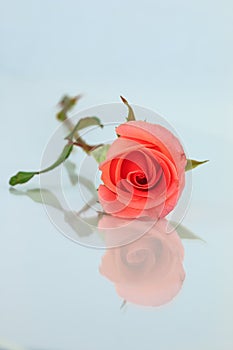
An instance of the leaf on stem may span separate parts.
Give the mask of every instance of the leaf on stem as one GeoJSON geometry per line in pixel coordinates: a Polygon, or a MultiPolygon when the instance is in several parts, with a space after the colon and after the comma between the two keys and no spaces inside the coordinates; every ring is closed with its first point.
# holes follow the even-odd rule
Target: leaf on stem
{"type": "Polygon", "coordinates": [[[87,117],[80,119],[74,127],[72,131],[70,133],[65,139],[72,141],[74,137],[77,140],[79,138],[78,131],[79,131],[83,129],[91,126],[95,126],[96,125],[101,127],[102,129],[103,125],[101,123],[100,119],[94,116],[90,117],[87,117]]]}
{"type": "Polygon", "coordinates": [[[199,166],[200,165],[201,165],[208,162],[209,160],[200,161],[189,159],[187,159],[187,165],[186,163],[185,171],[188,171],[193,169],[199,166]]]}
{"type": "Polygon", "coordinates": [[[54,169],[64,162],[69,156],[73,148],[73,145],[69,143],[65,145],[62,152],[56,161],[50,166],[43,170],[39,171],[39,174],[45,173],[54,169]]]}
{"type": "Polygon", "coordinates": [[[69,111],[75,106],[77,102],[81,99],[82,95],[78,95],[74,97],[70,97],[67,95],[63,96],[63,97],[59,103],[59,105],[61,108],[62,109],[58,112],[56,116],[59,121],[63,121],[67,119],[68,118],[67,115],[68,111],[69,111]]]}
{"type": "Polygon", "coordinates": [[[54,169],[64,162],[69,156],[73,148],[73,145],[69,143],[63,148],[63,150],[61,154],[55,162],[50,166],[45,169],[39,171],[31,172],[25,172],[21,171],[19,172],[15,175],[10,178],[9,183],[12,186],[14,186],[18,184],[22,184],[27,182],[35,176],[40,174],[45,173],[54,169]]]}
{"type": "Polygon", "coordinates": [[[50,191],[46,189],[40,188],[42,189],[38,188],[30,189],[26,191],[19,190],[14,188],[10,188],[10,193],[11,193],[15,195],[21,195],[29,197],[32,200],[37,203],[44,204],[51,206],[57,209],[62,210],[62,207],[59,201],[53,192],[50,191]]]}
{"type": "Polygon", "coordinates": [[[181,239],[202,240],[201,241],[205,242],[206,241],[197,235],[193,233],[193,232],[183,225],[175,223],[176,222],[171,222],[172,225],[175,229],[177,233],[181,239]]]}
{"type": "Polygon", "coordinates": [[[129,104],[127,100],[122,96],[120,96],[120,97],[122,101],[128,108],[128,115],[126,119],[128,123],[129,120],[130,121],[134,121],[136,120],[133,109],[132,108],[129,104]]]}
{"type": "Polygon", "coordinates": [[[64,164],[64,165],[66,169],[70,180],[72,184],[72,185],[76,185],[78,182],[78,175],[76,173],[76,164],[73,162],[69,160],[67,160],[64,164]]]}
{"type": "Polygon", "coordinates": [[[45,173],[50,171],[54,169],[64,162],[69,156],[72,150],[74,145],[79,146],[88,154],[95,149],[103,145],[102,144],[96,145],[89,145],[79,136],[78,131],[88,127],[96,125],[102,128],[103,126],[101,123],[100,119],[94,116],[90,117],[86,117],[79,120],[77,124],[74,127],[67,116],[67,112],[74,106],[81,97],[79,94],[78,96],[71,98],[68,96],[63,97],[59,104],[62,109],[57,115],[57,119],[64,122],[69,123],[68,125],[71,131],[65,139],[69,141],[68,142],[63,149],[62,153],[54,163],[50,166],[45,169],[38,171],[28,172],[20,171],[15,175],[10,178],[9,183],[12,186],[25,183],[32,179],[36,175],[45,173]]]}
{"type": "Polygon", "coordinates": [[[33,175],[40,174],[37,172],[27,172],[19,171],[18,173],[10,178],[9,183],[12,186],[14,186],[18,184],[22,184],[27,182],[35,176],[33,175]]]}
{"type": "Polygon", "coordinates": [[[90,155],[92,155],[97,162],[99,164],[105,160],[106,158],[107,153],[110,147],[110,145],[109,144],[105,144],[97,148],[92,151],[91,151],[90,155]]]}

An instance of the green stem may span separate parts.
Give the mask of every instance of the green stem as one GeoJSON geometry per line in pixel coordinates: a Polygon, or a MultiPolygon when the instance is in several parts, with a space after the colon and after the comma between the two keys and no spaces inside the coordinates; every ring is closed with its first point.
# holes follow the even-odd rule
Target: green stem
{"type": "Polygon", "coordinates": [[[21,171],[19,172],[15,175],[10,178],[9,183],[12,186],[14,186],[18,184],[22,184],[27,182],[31,179],[36,175],[42,174],[50,171],[54,169],[64,162],[69,156],[73,148],[73,144],[68,143],[68,144],[65,145],[62,152],[56,161],[50,166],[44,169],[38,171],[28,172],[21,171]]]}

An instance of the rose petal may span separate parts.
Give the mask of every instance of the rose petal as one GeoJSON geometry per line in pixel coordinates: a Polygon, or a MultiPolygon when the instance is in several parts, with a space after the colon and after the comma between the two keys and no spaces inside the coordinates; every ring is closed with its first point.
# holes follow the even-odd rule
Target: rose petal
{"type": "Polygon", "coordinates": [[[132,121],[120,125],[116,129],[117,134],[128,140],[143,142],[146,140],[147,143],[153,144],[160,149],[162,153],[166,155],[171,160],[176,164],[177,170],[179,176],[183,171],[187,162],[183,148],[180,142],[176,136],[163,126],[142,121],[132,121]]]}

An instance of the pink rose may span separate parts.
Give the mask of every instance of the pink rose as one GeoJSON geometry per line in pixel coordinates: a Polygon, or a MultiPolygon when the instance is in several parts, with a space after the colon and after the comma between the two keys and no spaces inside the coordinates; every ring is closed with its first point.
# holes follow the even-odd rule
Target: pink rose
{"type": "MultiPolygon", "coordinates": [[[[102,259],[100,269],[100,273],[106,277],[114,283],[117,294],[126,301],[145,306],[160,306],[170,301],[177,295],[181,288],[185,277],[185,273],[183,267],[184,250],[180,239],[175,230],[171,234],[166,234],[168,222],[164,219],[160,219],[144,236],[132,243],[118,248],[108,249],[102,259]]],[[[106,216],[99,223],[100,228],[115,226],[116,222],[110,219],[117,219],[110,216],[106,216]]],[[[106,231],[105,236],[106,240],[112,242],[111,232],[109,237],[106,231]]],[[[135,223],[135,230],[138,230],[137,220],[133,220],[135,223]]],[[[119,228],[122,224],[118,223],[119,228]]],[[[116,235],[115,231],[112,235],[116,235]]],[[[121,234],[121,227],[119,232],[121,234]]],[[[119,221],[123,220],[118,218],[119,221]]]]}
{"type": "Polygon", "coordinates": [[[146,216],[154,218],[165,217],[175,206],[182,192],[185,182],[185,168],[187,160],[182,146],[178,139],[167,129],[159,125],[141,121],[131,121],[121,125],[116,128],[116,132],[119,137],[114,141],[109,150],[105,161],[99,165],[102,172],[101,178],[104,184],[99,186],[98,193],[100,202],[105,212],[118,217],[131,218],[146,216]]]}

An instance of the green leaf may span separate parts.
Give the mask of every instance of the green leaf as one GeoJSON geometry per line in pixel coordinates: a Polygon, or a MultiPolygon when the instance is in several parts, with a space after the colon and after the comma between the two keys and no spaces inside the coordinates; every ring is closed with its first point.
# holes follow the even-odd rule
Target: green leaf
{"type": "Polygon", "coordinates": [[[67,115],[68,111],[70,111],[76,104],[82,96],[83,95],[79,95],[74,97],[70,97],[66,95],[65,94],[59,103],[61,109],[57,114],[56,116],[59,121],[63,121],[67,119],[68,118],[67,115]]]}
{"type": "Polygon", "coordinates": [[[77,124],[77,131],[78,131],[85,128],[96,125],[101,127],[102,129],[103,125],[102,126],[101,122],[99,118],[95,116],[90,116],[92,117],[85,117],[79,120],[79,122],[77,124]]]}
{"type": "Polygon", "coordinates": [[[91,195],[92,193],[93,197],[93,200],[98,200],[98,196],[97,191],[93,182],[87,178],[82,176],[79,176],[79,183],[80,183],[88,189],[91,195]]]}
{"type": "Polygon", "coordinates": [[[103,125],[101,123],[100,119],[94,116],[90,117],[86,117],[79,120],[71,132],[65,139],[72,141],[74,137],[76,139],[80,138],[79,137],[78,132],[79,131],[85,128],[96,125],[101,127],[102,129],[103,125]]]}
{"type": "Polygon", "coordinates": [[[45,173],[54,169],[57,167],[66,160],[69,156],[73,148],[73,145],[68,143],[63,149],[63,150],[56,162],[55,162],[50,166],[45,169],[39,171],[31,172],[25,172],[21,171],[19,172],[9,180],[9,184],[12,186],[14,186],[18,184],[22,184],[27,182],[36,175],[40,174],[45,173]]]}
{"type": "MultiPolygon", "coordinates": [[[[18,190],[14,188],[10,188],[10,193],[17,195],[22,195],[26,196],[32,200],[37,203],[44,204],[48,205],[57,209],[64,213],[64,219],[76,233],[80,236],[87,236],[93,233],[94,228],[92,226],[96,227],[98,224],[99,216],[87,217],[81,217],[78,212],[76,215],[73,211],[66,211],[62,206],[54,193],[46,189],[35,189],[24,191],[18,190]]],[[[91,206],[87,204],[80,212],[85,212],[91,206]]],[[[93,201],[93,205],[94,203],[97,201],[93,201]]]]}
{"type": "Polygon", "coordinates": [[[108,144],[104,145],[103,145],[97,148],[90,152],[90,156],[91,154],[97,162],[98,164],[104,161],[106,158],[107,153],[110,147],[110,145],[108,144]]]}
{"type": "Polygon", "coordinates": [[[69,178],[72,184],[72,185],[76,185],[78,182],[78,176],[75,171],[76,171],[76,164],[72,162],[69,160],[67,160],[64,165],[65,165],[65,167],[67,171],[69,178]]]}
{"type": "Polygon", "coordinates": [[[185,171],[188,171],[193,169],[197,167],[202,164],[206,163],[210,160],[199,161],[190,159],[187,159],[187,165],[186,163],[185,171]]]}
{"type": "Polygon", "coordinates": [[[12,186],[14,186],[18,184],[22,184],[28,182],[31,178],[35,177],[33,176],[39,173],[37,172],[26,172],[20,171],[15,175],[10,178],[9,183],[12,186]]]}
{"type": "Polygon", "coordinates": [[[133,109],[132,108],[129,104],[127,100],[122,96],[120,96],[120,97],[122,101],[128,108],[128,115],[126,119],[128,121],[134,121],[136,120],[133,109]]]}
{"type": "Polygon", "coordinates": [[[45,169],[39,171],[31,172],[25,172],[21,171],[16,174],[10,178],[9,183],[12,187],[18,184],[22,184],[27,182],[31,179],[36,175],[45,173],[50,171],[56,168],[68,158],[72,150],[74,145],[79,146],[88,154],[93,150],[103,145],[102,144],[98,145],[90,145],[85,142],[81,137],[79,137],[78,131],[85,128],[90,126],[97,125],[103,127],[99,118],[95,117],[88,117],[80,119],[74,127],[67,116],[67,112],[72,108],[81,97],[80,95],[73,98],[71,98],[68,96],[64,96],[60,103],[59,103],[62,108],[60,112],[58,113],[57,118],[61,121],[65,121],[71,130],[70,134],[66,138],[69,142],[64,148],[61,154],[57,160],[50,166],[45,169]],[[73,138],[77,139],[73,142],[73,138]]]}
{"type": "Polygon", "coordinates": [[[180,224],[179,225],[175,224],[177,223],[171,222],[172,225],[175,229],[180,238],[183,239],[200,240],[204,242],[206,242],[203,239],[195,234],[190,230],[186,227],[180,224]]]}
{"type": "Polygon", "coordinates": [[[26,191],[26,195],[30,198],[35,202],[45,204],[60,210],[62,210],[62,207],[59,201],[53,192],[50,191],[46,189],[40,188],[42,189],[31,189],[26,191]]]}
{"type": "Polygon", "coordinates": [[[65,211],[64,214],[64,219],[71,228],[77,233],[79,237],[84,237],[93,234],[94,228],[88,224],[85,217],[82,217],[82,218],[78,215],[74,215],[76,214],[72,211],[65,211]]]}
{"type": "Polygon", "coordinates": [[[32,189],[25,191],[18,190],[14,188],[10,188],[10,193],[14,194],[15,195],[27,196],[28,197],[32,200],[37,203],[44,204],[51,206],[57,209],[62,210],[62,207],[59,201],[55,195],[50,191],[46,189],[40,189],[38,188],[32,189]]]}
{"type": "Polygon", "coordinates": [[[79,136],[78,131],[88,127],[96,125],[101,127],[102,128],[103,126],[98,118],[94,116],[92,117],[87,117],[80,119],[76,125],[73,125],[72,121],[68,118],[67,112],[71,109],[73,108],[73,107],[82,96],[83,95],[79,95],[77,96],[72,98],[68,96],[64,96],[59,103],[60,107],[62,108],[61,110],[57,115],[57,119],[63,122],[66,127],[70,130],[70,134],[64,139],[66,139],[70,141],[75,145],[80,147],[88,154],[93,148],[101,146],[99,145],[90,145],[88,144],[79,136]],[[74,138],[75,142],[72,142],[74,138]]]}
{"type": "Polygon", "coordinates": [[[58,158],[56,162],[55,162],[50,166],[43,170],[39,171],[39,174],[45,173],[54,169],[64,162],[69,156],[73,148],[73,145],[69,143],[63,148],[63,150],[61,154],[58,158]]]}

